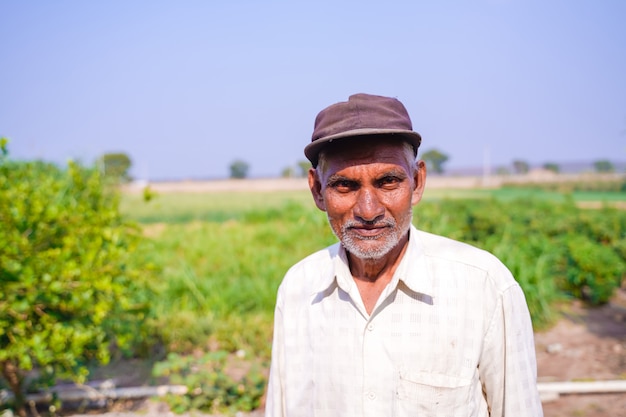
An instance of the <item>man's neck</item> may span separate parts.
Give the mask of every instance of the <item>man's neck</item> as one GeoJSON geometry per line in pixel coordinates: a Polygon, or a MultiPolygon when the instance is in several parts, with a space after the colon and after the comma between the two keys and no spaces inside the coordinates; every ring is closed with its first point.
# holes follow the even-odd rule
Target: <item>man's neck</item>
{"type": "Polygon", "coordinates": [[[392,279],[394,274],[404,255],[408,246],[408,233],[387,255],[379,259],[360,259],[349,253],[347,254],[351,273],[359,291],[365,308],[368,314],[371,314],[377,302],[385,288],[392,279]]]}

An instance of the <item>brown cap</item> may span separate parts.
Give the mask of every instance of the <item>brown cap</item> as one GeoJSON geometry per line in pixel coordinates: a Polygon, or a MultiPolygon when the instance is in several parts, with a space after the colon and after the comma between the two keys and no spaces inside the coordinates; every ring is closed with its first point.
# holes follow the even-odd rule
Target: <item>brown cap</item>
{"type": "Polygon", "coordinates": [[[317,166],[319,153],[324,147],[334,140],[376,135],[395,136],[412,144],[416,155],[421,142],[421,136],[412,130],[412,124],[406,108],[398,99],[361,93],[350,96],[347,102],[339,102],[324,109],[316,117],[311,143],[306,146],[304,151],[305,155],[312,163],[313,167],[317,166]]]}

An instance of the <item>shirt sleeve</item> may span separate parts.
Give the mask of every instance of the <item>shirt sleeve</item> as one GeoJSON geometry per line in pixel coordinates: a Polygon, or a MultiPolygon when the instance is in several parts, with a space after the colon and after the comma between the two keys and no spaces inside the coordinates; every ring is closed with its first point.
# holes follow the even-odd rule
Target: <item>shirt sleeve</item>
{"type": "Polygon", "coordinates": [[[285,417],[284,396],[284,381],[285,377],[284,370],[284,326],[282,318],[282,311],[278,303],[275,312],[271,363],[266,395],[265,417],[285,417]]]}
{"type": "Polygon", "coordinates": [[[501,293],[485,337],[485,343],[479,366],[479,370],[484,392],[489,406],[491,417],[543,417],[542,407],[537,387],[537,370],[533,330],[525,297],[519,285],[515,284],[501,293]]]}

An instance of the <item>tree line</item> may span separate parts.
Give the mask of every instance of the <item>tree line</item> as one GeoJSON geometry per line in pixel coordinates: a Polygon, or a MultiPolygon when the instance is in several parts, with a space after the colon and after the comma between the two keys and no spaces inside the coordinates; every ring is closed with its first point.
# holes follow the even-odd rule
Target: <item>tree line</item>
{"type": "MultiPolygon", "coordinates": [[[[132,179],[129,173],[132,166],[132,160],[125,152],[104,153],[98,160],[98,164],[105,176],[119,182],[128,182],[132,179]]],[[[431,149],[422,153],[419,158],[425,161],[429,173],[442,174],[446,172],[445,165],[450,159],[449,155],[437,149],[431,149]]],[[[306,177],[311,164],[308,160],[300,160],[295,165],[284,167],[279,175],[284,178],[306,177]]],[[[229,178],[236,179],[248,178],[251,166],[247,161],[238,158],[229,163],[229,178]]],[[[496,167],[496,174],[500,175],[517,174],[527,174],[532,166],[526,161],[517,159],[512,161],[511,167],[496,167]]],[[[615,165],[607,159],[593,161],[593,170],[598,173],[608,173],[615,172],[615,165]]],[[[561,171],[560,165],[554,162],[545,162],[540,168],[556,173],[561,171]]]]}

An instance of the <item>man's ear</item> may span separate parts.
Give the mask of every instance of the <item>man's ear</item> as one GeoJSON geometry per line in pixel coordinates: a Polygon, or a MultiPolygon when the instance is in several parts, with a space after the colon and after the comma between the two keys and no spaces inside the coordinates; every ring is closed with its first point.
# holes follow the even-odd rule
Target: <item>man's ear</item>
{"type": "Polygon", "coordinates": [[[323,211],[326,211],[325,207],[325,203],[322,190],[322,184],[317,171],[315,168],[310,168],[308,172],[308,179],[309,187],[315,203],[318,208],[323,211]]]}
{"type": "Polygon", "coordinates": [[[424,160],[420,160],[416,162],[416,165],[413,179],[414,183],[414,187],[412,195],[412,206],[417,205],[421,201],[423,194],[425,186],[426,174],[426,166],[424,160]]]}

